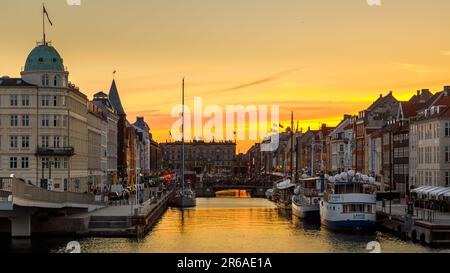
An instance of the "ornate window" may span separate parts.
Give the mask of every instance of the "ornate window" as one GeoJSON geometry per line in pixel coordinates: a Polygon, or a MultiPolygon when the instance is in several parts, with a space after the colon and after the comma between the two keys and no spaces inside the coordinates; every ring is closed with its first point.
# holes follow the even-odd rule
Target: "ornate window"
{"type": "Polygon", "coordinates": [[[45,86],[49,86],[49,76],[48,74],[44,74],[42,77],[42,85],[45,86]]]}

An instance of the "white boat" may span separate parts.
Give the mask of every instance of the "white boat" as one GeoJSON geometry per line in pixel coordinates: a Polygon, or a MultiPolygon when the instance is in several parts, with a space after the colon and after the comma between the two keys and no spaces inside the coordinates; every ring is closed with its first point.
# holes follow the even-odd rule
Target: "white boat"
{"type": "Polygon", "coordinates": [[[278,193],[278,197],[276,203],[278,208],[282,210],[291,210],[292,208],[292,198],[294,190],[296,185],[291,182],[291,179],[287,179],[279,183],[278,182],[276,189],[278,193]]]}
{"type": "Polygon", "coordinates": [[[292,198],[292,214],[297,217],[301,219],[311,219],[320,217],[320,201],[323,199],[324,179],[319,177],[312,177],[308,178],[304,177],[305,178],[300,179],[297,187],[294,192],[294,196],[292,198]]]}
{"type": "Polygon", "coordinates": [[[196,194],[192,189],[190,183],[186,186],[185,183],[186,175],[190,175],[195,177],[195,173],[185,171],[185,81],[183,77],[182,88],[182,136],[181,159],[181,168],[180,172],[181,184],[181,188],[177,189],[175,196],[171,198],[170,202],[170,206],[178,208],[188,208],[196,206],[196,194]]]}
{"type": "Polygon", "coordinates": [[[320,211],[321,223],[326,227],[333,230],[348,231],[374,231],[376,223],[376,186],[375,179],[370,177],[351,171],[329,178],[323,200],[320,203],[320,211]]]}
{"type": "Polygon", "coordinates": [[[175,195],[170,201],[170,205],[171,207],[182,208],[186,208],[195,207],[196,205],[196,196],[194,190],[193,192],[190,188],[187,188],[183,189],[178,190],[175,195]]]}
{"type": "Polygon", "coordinates": [[[268,189],[265,194],[267,199],[272,201],[272,200],[274,193],[274,189],[268,189]]]}

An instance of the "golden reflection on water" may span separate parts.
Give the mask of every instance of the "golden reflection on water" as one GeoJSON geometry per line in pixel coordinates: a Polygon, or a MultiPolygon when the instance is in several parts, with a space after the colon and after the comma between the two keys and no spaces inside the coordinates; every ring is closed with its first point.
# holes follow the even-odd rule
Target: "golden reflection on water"
{"type": "Polygon", "coordinates": [[[388,235],[377,233],[372,235],[338,234],[327,231],[316,222],[307,223],[291,218],[290,214],[280,213],[272,203],[264,199],[220,197],[216,198],[199,198],[197,202],[197,208],[185,210],[169,209],[152,231],[143,240],[119,239],[88,239],[81,241],[83,252],[170,253],[279,253],[317,253],[340,252],[367,252],[366,246],[369,241],[377,240],[381,243],[383,252],[416,252],[447,251],[426,248],[409,242],[404,242],[388,235]]]}
{"type": "Polygon", "coordinates": [[[244,190],[226,190],[224,191],[218,192],[216,193],[216,197],[220,197],[218,198],[224,197],[243,198],[250,198],[252,197],[250,193],[248,191],[244,190]]]}

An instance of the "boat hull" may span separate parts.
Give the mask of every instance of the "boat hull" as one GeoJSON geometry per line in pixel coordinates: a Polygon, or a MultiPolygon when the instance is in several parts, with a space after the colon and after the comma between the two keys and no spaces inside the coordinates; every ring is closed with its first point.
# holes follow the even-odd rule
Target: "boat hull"
{"type": "Polygon", "coordinates": [[[278,209],[286,211],[291,211],[292,209],[292,204],[288,204],[281,202],[277,202],[276,204],[278,209]]]}
{"type": "Polygon", "coordinates": [[[370,232],[375,231],[376,227],[376,223],[372,221],[364,220],[355,220],[337,221],[333,221],[325,219],[321,219],[321,221],[322,225],[331,230],[340,231],[352,232],[356,231],[363,232],[370,232]]]}
{"type": "Polygon", "coordinates": [[[301,205],[294,202],[292,204],[292,214],[297,217],[301,219],[316,219],[320,218],[320,209],[319,205],[301,205]]]}
{"type": "Polygon", "coordinates": [[[331,202],[321,201],[320,206],[320,216],[322,225],[332,230],[341,231],[370,232],[375,231],[376,221],[376,206],[375,195],[361,194],[347,194],[343,195],[330,195],[330,199],[340,201],[338,202],[331,202]],[[359,211],[348,211],[350,208],[359,208],[359,211]]]}
{"type": "Polygon", "coordinates": [[[180,208],[187,208],[196,207],[196,198],[182,196],[178,196],[171,199],[170,204],[171,207],[180,208]]]}

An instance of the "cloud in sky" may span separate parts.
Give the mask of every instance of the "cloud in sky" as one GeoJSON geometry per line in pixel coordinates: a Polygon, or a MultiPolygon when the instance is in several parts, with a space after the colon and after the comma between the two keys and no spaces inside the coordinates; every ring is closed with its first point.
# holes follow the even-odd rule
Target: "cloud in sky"
{"type": "Polygon", "coordinates": [[[429,69],[423,66],[414,64],[406,63],[394,63],[394,68],[412,72],[420,74],[426,73],[430,73],[433,72],[429,69]]]}
{"type": "Polygon", "coordinates": [[[290,74],[292,74],[301,70],[303,68],[294,68],[296,69],[291,69],[279,72],[270,76],[265,77],[257,80],[245,83],[235,86],[215,91],[216,92],[223,92],[234,91],[244,89],[250,87],[259,85],[274,81],[284,77],[290,74]]]}

